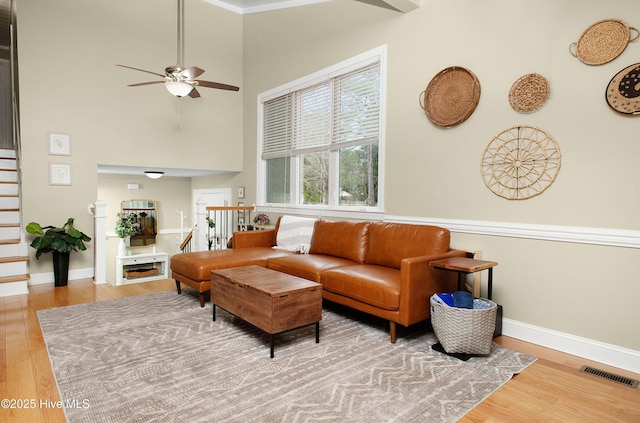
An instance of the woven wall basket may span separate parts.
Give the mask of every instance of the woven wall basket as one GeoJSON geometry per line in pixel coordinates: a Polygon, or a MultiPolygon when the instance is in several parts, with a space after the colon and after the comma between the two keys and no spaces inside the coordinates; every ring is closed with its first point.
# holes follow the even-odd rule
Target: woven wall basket
{"type": "Polygon", "coordinates": [[[513,109],[522,113],[527,113],[537,110],[546,100],[549,94],[549,84],[545,77],[535,73],[522,76],[512,86],[509,93],[509,101],[513,109]]]}
{"type": "Polygon", "coordinates": [[[605,19],[597,22],[593,24],[584,31],[577,42],[572,43],[569,48],[571,54],[578,58],[584,63],[588,65],[599,65],[610,62],[619,56],[625,49],[629,43],[637,39],[640,35],[640,31],[635,28],[627,26],[623,21],[616,19],[605,19]],[[632,38],[631,31],[636,32],[632,38]]]}
{"type": "Polygon", "coordinates": [[[625,114],[640,115],[640,63],[636,63],[623,69],[614,76],[607,87],[606,96],[607,104],[616,111],[625,114]]]}
{"type": "Polygon", "coordinates": [[[481,91],[479,81],[473,73],[465,68],[453,66],[445,69],[436,74],[425,89],[420,95],[420,104],[430,121],[436,125],[444,127],[449,127],[457,125],[469,118],[474,111],[479,101],[481,91]]]}

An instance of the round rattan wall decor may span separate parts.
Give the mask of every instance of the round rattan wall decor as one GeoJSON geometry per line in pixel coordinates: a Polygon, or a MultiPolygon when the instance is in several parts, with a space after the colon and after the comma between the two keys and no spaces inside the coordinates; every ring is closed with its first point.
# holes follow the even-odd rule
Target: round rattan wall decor
{"type": "Polygon", "coordinates": [[[619,56],[626,48],[629,43],[637,39],[640,35],[640,31],[634,27],[630,27],[624,22],[618,19],[606,19],[597,22],[588,27],[582,34],[577,42],[572,43],[569,47],[570,53],[588,65],[599,65],[610,62],[619,56]],[[631,31],[635,32],[634,36],[631,35],[631,31]]]}
{"type": "Polygon", "coordinates": [[[489,143],[484,152],[481,163],[481,170],[483,179],[487,187],[498,196],[511,200],[524,200],[540,194],[554,182],[560,168],[561,158],[559,147],[555,140],[543,130],[530,126],[517,126],[507,129],[499,134],[489,143]]]}
{"type": "Polygon", "coordinates": [[[537,110],[547,100],[549,93],[549,85],[547,79],[541,75],[534,73],[521,76],[512,86],[509,92],[509,101],[513,109],[522,113],[528,113],[537,110]]]}
{"type": "Polygon", "coordinates": [[[471,71],[461,67],[454,66],[444,69],[435,75],[421,95],[421,106],[431,122],[438,126],[449,127],[457,125],[468,119],[474,111],[479,101],[481,91],[479,81],[471,71]]]}
{"type": "Polygon", "coordinates": [[[614,76],[608,85],[606,93],[606,99],[609,106],[618,112],[625,114],[640,115],[640,63],[636,63],[623,69],[614,76]]]}

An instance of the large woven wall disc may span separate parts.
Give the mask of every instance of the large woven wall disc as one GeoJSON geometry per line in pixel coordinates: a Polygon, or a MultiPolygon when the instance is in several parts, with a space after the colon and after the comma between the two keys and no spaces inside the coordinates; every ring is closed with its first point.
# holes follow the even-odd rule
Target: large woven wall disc
{"type": "Polygon", "coordinates": [[[561,160],[559,147],[555,140],[543,130],[529,126],[517,126],[506,130],[499,134],[488,144],[482,157],[481,170],[484,181],[487,187],[498,196],[511,200],[523,200],[540,194],[553,183],[560,169],[561,160]]]}
{"type": "Polygon", "coordinates": [[[606,19],[594,23],[583,32],[577,43],[572,43],[569,48],[571,54],[578,58],[584,63],[588,65],[599,65],[610,62],[619,56],[626,48],[629,43],[635,40],[640,36],[640,32],[636,28],[630,27],[624,22],[618,19],[606,19]],[[631,31],[636,33],[632,36],[631,31]]]}
{"type": "Polygon", "coordinates": [[[512,86],[509,93],[509,101],[513,109],[522,113],[527,113],[537,110],[546,100],[549,94],[549,85],[545,77],[535,73],[522,76],[512,86]]]}
{"type": "Polygon", "coordinates": [[[609,106],[620,113],[637,115],[640,114],[640,63],[635,64],[627,67],[615,75],[610,82],[607,88],[606,95],[606,99],[609,106]]]}
{"type": "Polygon", "coordinates": [[[448,127],[460,124],[470,117],[479,102],[480,94],[480,83],[474,74],[465,68],[453,66],[445,69],[435,75],[423,93],[425,102],[421,105],[430,121],[439,126],[448,127]]]}

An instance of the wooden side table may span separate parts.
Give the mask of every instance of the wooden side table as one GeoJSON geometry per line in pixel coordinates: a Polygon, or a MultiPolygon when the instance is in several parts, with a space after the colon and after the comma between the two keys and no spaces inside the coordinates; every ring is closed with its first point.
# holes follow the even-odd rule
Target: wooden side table
{"type": "MultiPolygon", "coordinates": [[[[435,268],[458,272],[458,290],[463,290],[465,285],[463,278],[464,275],[484,270],[488,270],[488,284],[487,299],[492,300],[493,267],[497,266],[498,262],[475,259],[464,257],[453,257],[432,262],[429,264],[435,268]]],[[[494,337],[502,335],[502,305],[497,305],[496,326],[494,333],[494,337]]]]}
{"type": "Polygon", "coordinates": [[[458,272],[458,290],[463,290],[464,286],[463,275],[473,273],[484,270],[488,270],[488,289],[487,298],[491,300],[492,298],[492,290],[493,268],[499,264],[493,261],[480,260],[466,257],[453,257],[431,262],[430,265],[436,268],[458,272]]]}

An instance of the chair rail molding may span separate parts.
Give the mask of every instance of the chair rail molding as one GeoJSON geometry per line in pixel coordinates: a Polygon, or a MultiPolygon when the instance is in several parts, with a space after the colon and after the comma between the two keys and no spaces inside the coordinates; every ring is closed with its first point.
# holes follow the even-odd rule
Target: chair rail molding
{"type": "Polygon", "coordinates": [[[428,224],[447,228],[452,232],[460,233],[509,237],[553,241],[609,246],[632,248],[640,248],[640,230],[635,230],[603,228],[533,224],[505,222],[464,220],[421,217],[398,216],[386,215],[384,220],[389,221],[405,223],[428,224]]]}

